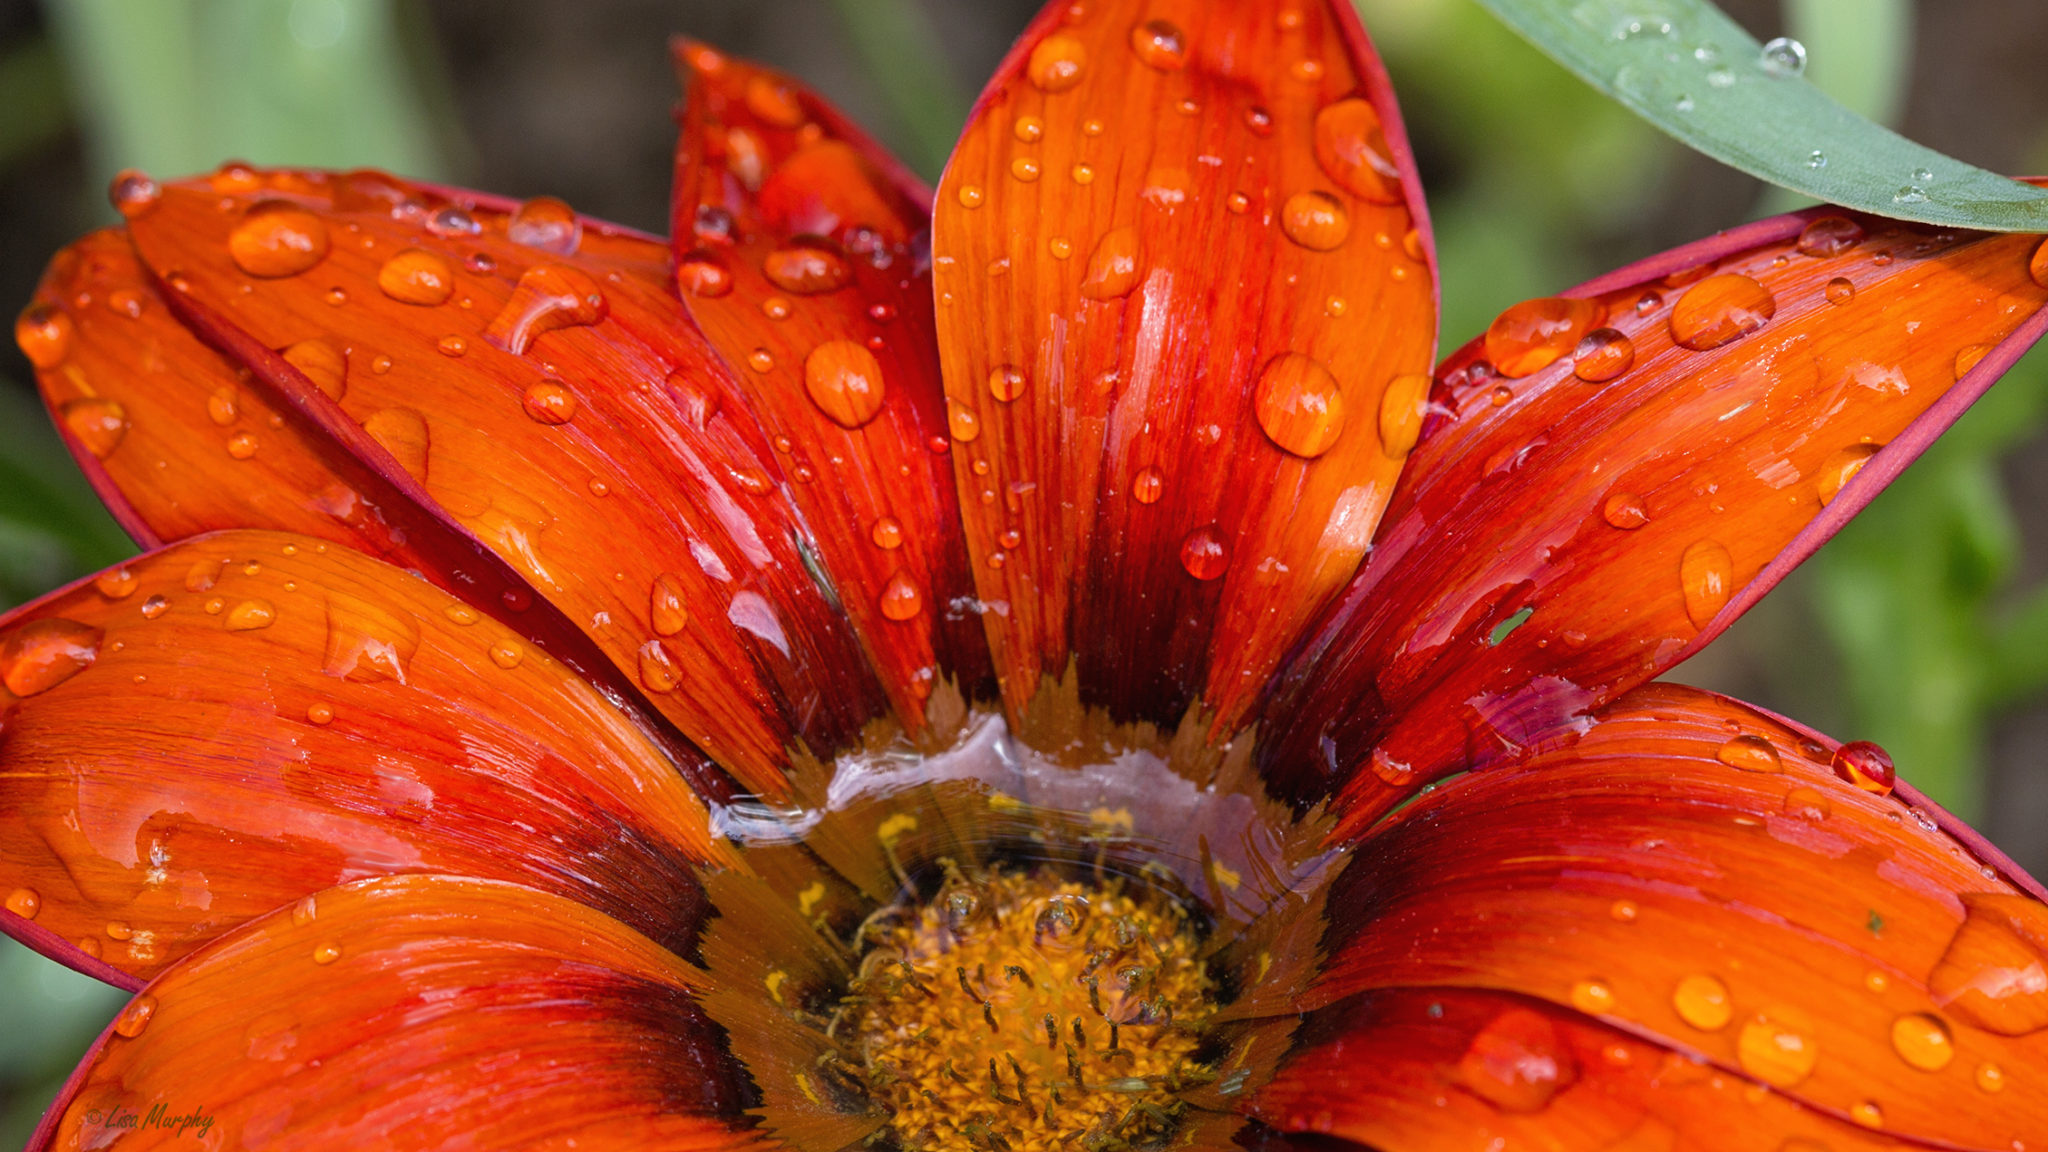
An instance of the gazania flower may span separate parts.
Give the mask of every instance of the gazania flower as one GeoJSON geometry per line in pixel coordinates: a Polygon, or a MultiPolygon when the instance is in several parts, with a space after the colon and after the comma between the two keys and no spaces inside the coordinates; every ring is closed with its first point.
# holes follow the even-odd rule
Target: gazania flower
{"type": "Polygon", "coordinates": [[[1902,468],[2048,325],[2048,255],[2035,237],[1946,233],[1824,209],[1758,222],[1509,311],[1431,374],[1435,274],[1427,218],[1390,90],[1348,4],[1093,0],[1048,8],[993,78],[935,196],[798,84],[693,44],[676,53],[687,87],[670,243],[595,222],[550,199],[518,203],[371,174],[226,168],[171,185],[128,174],[112,190],[126,222],[61,254],[16,332],[82,465],[148,553],[0,621],[0,892],[17,939],[136,994],[63,1091],[33,1147],[260,1147],[1117,1149],[1156,1147],[2022,1149],[2048,1137],[2048,912],[2040,885],[1894,778],[1886,756],[1704,692],[1645,682],[1705,644],[1902,468]]]}

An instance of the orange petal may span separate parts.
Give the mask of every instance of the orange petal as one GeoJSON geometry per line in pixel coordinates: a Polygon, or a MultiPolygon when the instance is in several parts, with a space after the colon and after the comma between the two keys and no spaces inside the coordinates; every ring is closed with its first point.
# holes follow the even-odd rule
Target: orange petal
{"type": "Polygon", "coordinates": [[[6,927],[39,948],[131,987],[232,927],[335,883],[392,872],[444,871],[514,880],[585,902],[675,948],[692,941],[703,904],[688,865],[717,856],[685,773],[706,767],[673,763],[601,695],[509,629],[420,579],[339,546],[288,534],[243,531],[202,536],[155,551],[0,618],[0,808],[17,817],[0,825],[0,884],[8,893],[6,927]]]}
{"type": "Polygon", "coordinates": [[[2048,1082],[2048,910],[1994,854],[1977,859],[1932,810],[1865,790],[1832,767],[1837,746],[1720,697],[1675,685],[1651,685],[1549,734],[1527,761],[1461,776],[1393,816],[1364,843],[1329,898],[1328,956],[1314,1003],[1387,988],[1481,988],[1550,1002],[1660,1042],[1834,1117],[1879,1125],[1890,1136],[2001,1150],[2042,1136],[2039,1086],[2048,1082]]]}
{"type": "Polygon", "coordinates": [[[367,880],[318,894],[310,913],[283,910],[246,926],[158,978],[123,1011],[54,1104],[30,1149],[180,1147],[288,1147],[309,1151],[377,1146],[398,1149],[739,1149],[759,1144],[759,1137],[734,1130],[749,1091],[724,1062],[721,1042],[692,996],[693,969],[627,927],[570,900],[509,884],[436,875],[367,880]]]}
{"type": "MultiPolygon", "coordinates": [[[[1172,723],[1196,700],[1216,712],[1216,733],[1233,732],[1283,651],[1358,566],[1407,448],[1383,441],[1383,399],[1403,377],[1427,373],[1434,330],[1433,273],[1424,218],[1391,93],[1347,3],[1286,6],[1123,0],[1072,5],[1061,0],[1030,27],[987,88],[943,180],[935,211],[935,262],[940,340],[970,552],[1005,698],[1014,711],[1077,659],[1084,698],[1124,715],[1172,723]]],[[[1420,410],[1391,421],[1397,434],[1420,410]]]]}
{"type": "MultiPolygon", "coordinates": [[[[1886,1136],[1821,1112],[1583,1015],[1515,997],[1465,989],[1401,989],[1359,996],[1310,1017],[1289,1060],[1252,1104],[1252,1115],[1281,1132],[1325,1134],[1370,1147],[1392,1149],[1550,1148],[1634,1152],[1748,1148],[1802,1152],[1896,1148],[1886,1136]]],[[[1292,1142],[1273,1141],[1273,1152],[1292,1142]]]]}
{"type": "MultiPolygon", "coordinates": [[[[556,200],[512,205],[468,193],[444,193],[372,173],[260,172],[233,166],[211,179],[172,185],[129,226],[151,271],[166,278],[172,310],[320,429],[470,538],[491,549],[572,622],[663,714],[753,790],[778,791],[784,749],[799,742],[828,753],[883,707],[850,628],[809,570],[797,514],[780,494],[782,471],[742,397],[674,305],[664,244],[578,217],[556,200]],[[327,236],[321,258],[280,277],[274,264],[238,265],[233,236],[285,226],[327,236]],[[346,384],[337,401],[319,387],[319,364],[289,351],[322,340],[345,362],[346,384]],[[674,590],[684,618],[672,632],[657,626],[655,605],[674,590]]],[[[190,398],[179,414],[185,426],[208,419],[203,397],[190,398]]]]}
{"type": "Polygon", "coordinates": [[[1522,303],[1439,369],[1429,424],[1364,569],[1280,679],[1273,714],[1290,718],[1287,730],[1262,749],[1270,775],[1300,797],[1344,786],[1350,831],[1362,827],[1432,777],[1514,751],[1527,731],[1597,706],[1697,651],[1903,468],[2048,326],[2048,287],[2028,272],[2039,237],[1949,233],[1819,209],[1748,226],[1605,277],[1559,300],[1522,303]]]}
{"type": "Polygon", "coordinates": [[[821,558],[899,716],[916,729],[939,672],[959,677],[971,689],[989,673],[980,621],[957,607],[973,597],[953,484],[932,316],[927,194],[901,188],[885,155],[812,92],[784,76],[692,43],[682,43],[675,54],[689,96],[678,150],[674,225],[678,290],[687,309],[729,366],[795,482],[788,491],[816,538],[821,558]]]}

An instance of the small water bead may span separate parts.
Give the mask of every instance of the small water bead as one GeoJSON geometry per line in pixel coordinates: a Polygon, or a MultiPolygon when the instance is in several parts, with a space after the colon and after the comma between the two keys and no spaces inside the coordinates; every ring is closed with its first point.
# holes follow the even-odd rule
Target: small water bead
{"type": "Polygon", "coordinates": [[[1883,1116],[1881,1106],[1871,1101],[1863,1101],[1852,1106],[1849,1114],[1852,1121],[1862,1127],[1873,1130],[1877,1130],[1883,1128],[1883,1116]]]}
{"type": "Polygon", "coordinates": [[[113,1023],[113,1031],[124,1038],[133,1039],[141,1035],[154,1017],[159,1005],[155,997],[146,993],[137,995],[124,1007],[113,1023]]]}
{"type": "Polygon", "coordinates": [[[110,183],[108,192],[110,203],[124,219],[134,220],[146,214],[160,203],[162,190],[158,182],[145,173],[134,169],[127,169],[118,173],[110,183]]]}
{"type": "Polygon", "coordinates": [[[570,206],[559,198],[544,196],[528,200],[519,205],[507,222],[507,236],[513,243],[559,256],[572,255],[578,250],[582,235],[582,222],[570,206]]]}
{"type": "Polygon", "coordinates": [[[232,458],[238,460],[247,460],[253,457],[260,447],[259,439],[252,433],[244,431],[236,434],[228,439],[225,446],[227,454],[232,458]]]}
{"type": "Polygon", "coordinates": [[[1320,191],[1303,191],[1290,196],[1283,206],[1281,217],[1282,231],[1297,245],[1315,251],[1330,251],[1340,246],[1350,233],[1350,217],[1343,204],[1333,195],[1320,191]]]}
{"type": "Polygon", "coordinates": [[[0,638],[0,682],[17,697],[34,696],[60,685],[96,662],[103,633],[100,628],[59,617],[47,617],[22,623],[0,638]]]}
{"type": "Polygon", "coordinates": [[[1831,757],[1831,768],[1840,779],[1864,791],[1880,796],[1890,796],[1896,784],[1896,769],[1891,757],[1881,746],[1869,741],[1857,741],[1842,745],[1831,757]]]}
{"type": "Polygon", "coordinates": [[[127,319],[137,319],[142,315],[146,307],[146,296],[138,290],[124,288],[115,290],[108,295],[106,302],[110,311],[127,319]]]}
{"type": "Polygon", "coordinates": [[[61,364],[69,356],[75,333],[75,323],[68,314],[39,302],[23,311],[16,320],[15,333],[17,346],[37,369],[51,369],[61,364]]]}
{"type": "Polygon", "coordinates": [[[1028,60],[1026,73],[1031,83],[1042,91],[1053,93],[1066,91],[1081,83],[1087,53],[1081,41],[1064,33],[1056,33],[1045,38],[1033,49],[1028,60]]]}
{"type": "Polygon", "coordinates": [[[774,369],[775,361],[773,355],[764,348],[756,348],[749,353],[747,358],[749,366],[755,371],[764,373],[774,369]]]}
{"type": "Polygon", "coordinates": [[[1180,551],[1181,564],[1191,577],[1201,581],[1210,581],[1222,576],[1228,568],[1228,549],[1216,525],[1210,524],[1195,529],[1184,538],[1180,551]]]}
{"type": "Polygon", "coordinates": [[[1602,517],[1610,526],[1624,530],[1636,530],[1650,521],[1645,505],[1638,495],[1628,492],[1613,493],[1602,503],[1602,517]]]}
{"type": "Polygon", "coordinates": [[[95,578],[94,586],[101,595],[109,600],[122,600],[133,594],[139,582],[129,567],[123,565],[104,572],[95,578]]]}
{"type": "Polygon", "coordinates": [[[348,363],[345,354],[325,339],[312,338],[298,342],[281,351],[282,357],[331,400],[339,401],[346,394],[348,363]]]}
{"type": "Polygon", "coordinates": [[[904,535],[901,524],[892,517],[883,516],[877,519],[871,527],[870,539],[876,547],[886,550],[893,550],[900,547],[904,541],[904,535]]]}
{"type": "Polygon", "coordinates": [[[342,950],[338,943],[327,941],[315,945],[310,955],[312,962],[320,966],[328,966],[338,961],[342,955],[342,950]]]}
{"type": "Polygon", "coordinates": [[[1818,1046],[1801,1016],[1793,1009],[1778,1009],[1758,1014],[1746,1022],[1737,1038],[1737,1058],[1743,1070],[1762,1082],[1781,1089],[1797,1085],[1810,1076],[1818,1061],[1818,1046]]]}
{"type": "Polygon", "coordinates": [[[976,440],[981,433],[981,426],[977,413],[954,400],[948,403],[948,423],[950,433],[955,440],[962,443],[970,443],[976,440]]]}
{"type": "Polygon", "coordinates": [[[1422,374],[1395,375],[1382,394],[1378,422],[1382,453],[1390,459],[1401,459],[1411,452],[1419,439],[1427,407],[1428,394],[1433,382],[1430,376],[1422,374]]]}
{"type": "Polygon", "coordinates": [[[1798,40],[1780,36],[1772,39],[1762,46],[1759,58],[1759,66],[1766,74],[1775,78],[1788,78],[1800,76],[1806,67],[1807,55],[1806,49],[1798,40]]]}
{"type": "Polygon", "coordinates": [[[1783,772],[1782,760],[1774,745],[1765,737],[1752,734],[1734,736],[1722,744],[1716,752],[1716,758],[1723,763],[1744,772],[1774,774],[1783,772]]]}
{"type": "Polygon", "coordinates": [[[522,408],[529,418],[539,424],[557,426],[571,422],[578,410],[578,400],[561,380],[544,379],[529,386],[522,395],[522,408]]]}
{"type": "Polygon", "coordinates": [[[1483,341],[1488,357],[1500,374],[1512,378],[1526,377],[1574,351],[1602,318],[1602,307],[1595,301],[1552,297],[1526,300],[1505,309],[1488,328],[1483,341]]]}
{"type": "Polygon", "coordinates": [[[1820,258],[1837,256],[1859,245],[1866,236],[1864,228],[1853,219],[1839,215],[1825,215],[1804,225],[1796,243],[1796,250],[1805,256],[1820,258]]]}
{"type": "Polygon", "coordinates": [[[891,621],[902,622],[915,618],[922,611],[922,596],[917,586],[905,573],[898,571],[889,579],[879,598],[879,609],[883,616],[891,621]]]}
{"type": "Polygon", "coordinates": [[[677,265],[676,277],[679,288],[688,294],[704,298],[717,298],[729,294],[734,286],[733,275],[721,257],[706,249],[699,248],[690,252],[677,265]]]}
{"type": "Polygon", "coordinates": [[[1345,417],[1344,397],[1336,379],[1323,364],[1305,355],[1289,352],[1271,359],[1260,374],[1253,396],[1254,413],[1261,428],[1278,447],[1299,457],[1314,458],[1323,455],[1336,443],[1343,429],[1345,417]]]}
{"type": "Polygon", "coordinates": [[[1855,297],[1855,287],[1853,282],[1843,277],[1834,277],[1824,286],[1824,297],[1829,304],[1840,305],[1848,303],[1855,297]]]}
{"type": "Polygon", "coordinates": [[[1581,1011],[1594,1014],[1607,1013],[1613,1010],[1616,998],[1611,986],[1601,980],[1589,979],[1575,982],[1570,989],[1570,999],[1572,1004],[1581,1011]]]}
{"type": "Polygon", "coordinates": [[[1290,65],[1289,73],[1295,79],[1302,82],[1313,82],[1322,76],[1324,67],[1321,61],[1313,58],[1302,58],[1290,65]]]}
{"type": "Polygon", "coordinates": [[[1681,979],[1673,992],[1673,1007],[1682,1020],[1692,1027],[1704,1031],[1716,1031],[1725,1026],[1732,1018],[1733,1010],[1726,985],[1716,977],[1704,974],[1694,974],[1681,979]]]}
{"type": "Polygon", "coordinates": [[[334,711],[332,706],[325,702],[316,702],[308,706],[307,718],[310,723],[319,726],[325,726],[331,723],[334,718],[334,711]]]}
{"type": "Polygon", "coordinates": [[[1817,822],[1827,819],[1832,813],[1831,805],[1823,794],[1811,788],[1800,787],[1790,790],[1785,796],[1782,807],[1786,814],[1805,820],[1817,822]]]}
{"type": "Polygon", "coordinates": [[[438,339],[436,343],[436,351],[442,355],[451,358],[458,358],[466,355],[468,348],[467,340],[462,336],[454,334],[449,334],[438,339]]]}
{"type": "Polygon", "coordinates": [[[1073,253],[1074,247],[1072,241],[1063,237],[1051,237],[1047,243],[1048,251],[1054,258],[1064,260],[1070,258],[1073,253]]]}
{"type": "Polygon", "coordinates": [[[852,268],[828,240],[801,238],[774,250],[763,259],[763,272],[772,283],[786,291],[801,295],[821,294],[843,288],[852,278],[852,268]]]}
{"type": "Polygon", "coordinates": [[[1930,1014],[1916,1014],[1901,1015],[1893,1023],[1891,1037],[1894,1050],[1907,1064],[1921,1071],[1934,1072],[1946,1067],[1954,1058],[1955,1051],[1951,1034],[1946,1024],[1930,1014]]]}
{"type": "Polygon", "coordinates": [[[1385,139],[1381,117],[1370,103],[1354,96],[1325,106],[1318,111],[1314,124],[1314,149],[1318,164],[1327,176],[1346,191],[1372,203],[1391,204],[1401,200],[1400,173],[1385,139]]]}
{"type": "Polygon", "coordinates": [[[1247,128],[1255,135],[1263,138],[1271,135],[1274,130],[1274,119],[1272,113],[1262,106],[1252,105],[1246,109],[1245,120],[1247,128]]]}
{"type": "Polygon", "coordinates": [[[1043,137],[1045,129],[1044,122],[1037,117],[1026,115],[1018,118],[1013,125],[1013,134],[1017,140],[1027,143],[1035,143],[1043,137]]]}
{"type": "Polygon", "coordinates": [[[1125,296],[1135,289],[1142,277],[1138,231],[1134,226],[1123,226],[1109,231],[1101,237],[1091,255],[1080,288],[1083,298],[1100,300],[1125,296]]]}
{"type": "Polygon", "coordinates": [[[1726,604],[1733,593],[1733,563],[1727,548],[1715,540],[1699,540],[1688,546],[1681,558],[1680,575],[1685,609],[1695,628],[1704,629],[1726,604]]]}
{"type": "Polygon", "coordinates": [[[517,667],[523,660],[524,648],[514,640],[504,639],[494,644],[489,650],[489,655],[493,662],[503,669],[510,670],[517,667]]]}
{"type": "Polygon", "coordinates": [[[860,428],[876,417],[884,406],[885,386],[881,366],[871,351],[857,342],[842,339],[822,343],[805,358],[805,387],[813,402],[833,422],[846,429],[860,428]]]}
{"type": "Polygon", "coordinates": [[[1013,177],[1021,182],[1035,182],[1041,174],[1041,169],[1038,161],[1029,157],[1020,157],[1013,159],[1011,165],[1011,173],[1013,177]]]}
{"type": "Polygon", "coordinates": [[[1573,372],[1579,379],[1592,383],[1601,383],[1617,378],[1634,365],[1637,350],[1632,340],[1615,328],[1596,328],[1579,341],[1573,352],[1573,372]]]}
{"type": "Polygon", "coordinates": [[[1085,163],[1077,163],[1072,168],[1070,174],[1074,182],[1081,185],[1087,185],[1093,182],[1096,173],[1093,167],[1085,163]]]}
{"type": "Polygon", "coordinates": [[[664,645],[658,640],[649,640],[639,648],[636,654],[639,682],[651,692],[664,693],[673,691],[681,684],[682,678],[680,671],[664,645]]]}
{"type": "Polygon", "coordinates": [[[1152,19],[1133,27],[1130,37],[1131,47],[1140,60],[1149,67],[1164,72],[1178,71],[1186,64],[1186,47],[1185,36],[1177,26],[1163,19],[1152,19]]]}
{"type": "Polygon", "coordinates": [[[1974,1080],[1979,1089],[1988,1093],[1997,1093],[2004,1088],[2006,1080],[2005,1074],[1999,1066],[1990,1062],[1983,1062],[1978,1065],[1974,1073],[1974,1080]]]}
{"type": "Polygon", "coordinates": [[[330,237],[325,223],[311,211],[285,201],[263,201],[252,206],[230,232],[228,243],[230,258],[244,273],[261,278],[280,278],[300,274],[318,265],[330,251],[330,237]]]}
{"type": "Polygon", "coordinates": [[[1023,395],[1028,386],[1028,379],[1024,371],[1014,365],[998,365],[990,370],[986,381],[990,394],[999,401],[1007,403],[1015,401],[1023,395]]]}
{"type": "Polygon", "coordinates": [[[140,610],[145,619],[153,620],[163,615],[169,608],[169,601],[167,597],[158,594],[148,597],[143,603],[140,610]]]}
{"type": "Polygon", "coordinates": [[[983,191],[979,186],[972,184],[964,184],[957,191],[956,198],[963,207],[970,209],[978,208],[984,201],[985,196],[983,191]]]}
{"type": "Polygon", "coordinates": [[[1859,443],[1847,446],[1832,453],[1822,465],[1816,476],[1816,491],[1823,506],[1829,504],[1883,446],[1871,443],[1859,443]]]}
{"type": "Polygon", "coordinates": [[[225,621],[226,628],[231,631],[253,631],[267,628],[275,622],[277,614],[273,603],[262,599],[251,599],[238,604],[228,612],[225,621]]]}
{"type": "Polygon", "coordinates": [[[1146,466],[1138,471],[1133,478],[1131,486],[1131,497],[1141,504],[1149,505],[1157,502],[1163,496],[1164,480],[1163,473],[1155,466],[1146,466]]]}
{"type": "Polygon", "coordinates": [[[1631,923],[1637,918],[1639,911],[1635,903],[1624,899],[1614,901],[1610,907],[1610,916],[1618,922],[1631,923]]]}
{"type": "Polygon", "coordinates": [[[1775,315],[1776,301],[1768,289],[1754,279],[1740,274],[1725,273],[1708,277],[1691,286],[1673,307],[1669,320],[1671,335],[1679,345],[1697,352],[1722,346],[1761,328],[1775,315]]]}

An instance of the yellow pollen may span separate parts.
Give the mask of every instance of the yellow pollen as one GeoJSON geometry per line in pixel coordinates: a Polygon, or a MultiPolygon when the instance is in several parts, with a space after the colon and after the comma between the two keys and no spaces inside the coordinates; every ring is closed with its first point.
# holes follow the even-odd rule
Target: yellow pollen
{"type": "Polygon", "coordinates": [[[896,1137],[905,1149],[1028,1152],[1164,1143],[1185,1109],[1175,1093],[1214,1078],[1197,1057],[1201,1027],[1215,1010],[1214,984],[1197,955],[1198,937],[1180,906],[1164,895],[1119,879],[1087,884],[1040,872],[992,870],[967,876],[955,871],[932,900],[915,910],[900,906],[870,924],[868,951],[834,1030],[862,1051],[872,1098],[891,1109],[896,1137]]]}

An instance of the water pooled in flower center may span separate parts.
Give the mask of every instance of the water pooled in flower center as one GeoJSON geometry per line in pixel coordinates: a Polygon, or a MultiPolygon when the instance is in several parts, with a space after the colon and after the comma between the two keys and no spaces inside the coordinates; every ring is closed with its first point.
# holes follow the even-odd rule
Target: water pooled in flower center
{"type": "Polygon", "coordinates": [[[869,945],[834,1031],[863,1053],[872,1097],[893,1112],[892,1128],[904,1148],[1043,1148],[1083,1139],[1088,1147],[1149,1144],[1172,1133],[1185,1107],[1172,1093],[1211,1077],[1198,1058],[1199,1028],[1215,1009],[1215,985],[1198,954],[1200,937],[1186,908],[1166,895],[1115,876],[1083,882],[1050,872],[1001,869],[951,874],[934,897],[920,906],[895,905],[878,915],[863,933],[869,945]]]}

